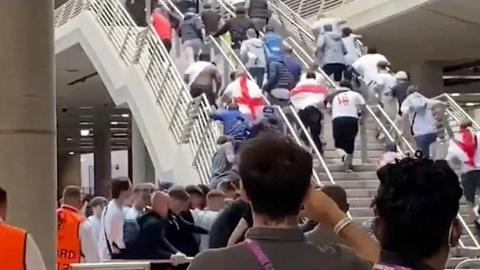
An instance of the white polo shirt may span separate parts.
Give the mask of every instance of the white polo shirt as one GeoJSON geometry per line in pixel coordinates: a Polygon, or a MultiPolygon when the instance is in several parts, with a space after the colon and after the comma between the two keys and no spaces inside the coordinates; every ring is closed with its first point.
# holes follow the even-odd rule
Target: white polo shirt
{"type": "Polygon", "coordinates": [[[351,117],[358,118],[358,110],[360,106],[365,104],[365,100],[359,93],[352,91],[347,91],[340,93],[335,96],[332,102],[332,119],[339,117],[351,117]]]}

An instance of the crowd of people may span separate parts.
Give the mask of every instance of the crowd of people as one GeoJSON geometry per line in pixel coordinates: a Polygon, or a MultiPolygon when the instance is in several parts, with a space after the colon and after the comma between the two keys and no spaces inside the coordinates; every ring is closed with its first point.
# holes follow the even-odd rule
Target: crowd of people
{"type": "MultiPolygon", "coordinates": [[[[380,185],[372,204],[375,214],[373,225],[373,239],[347,216],[348,207],[346,191],[337,186],[314,187],[311,182],[313,161],[311,154],[287,137],[268,134],[257,137],[246,142],[239,155],[238,180],[216,190],[202,185],[194,185],[185,187],[164,183],[159,186],[147,183],[132,187],[130,179],[112,179],[111,184],[111,200],[96,196],[88,204],[94,214],[86,218],[86,204],[82,205],[82,193],[79,187],[69,186],[64,189],[58,210],[58,224],[57,269],[67,269],[70,264],[115,259],[140,260],[169,259],[171,264],[153,264],[152,269],[259,269],[432,269],[439,270],[444,269],[451,248],[456,246],[461,235],[461,226],[456,217],[462,192],[457,175],[446,161],[436,161],[426,158],[405,158],[383,166],[377,172],[380,185]],[[310,221],[303,223],[305,217],[310,221]]],[[[24,231],[6,224],[7,192],[0,188],[0,235],[10,240],[0,244],[0,258],[5,269],[45,269],[39,251],[30,235],[24,231]]]]}
{"type": "MultiPolygon", "coordinates": [[[[79,186],[68,186],[63,191],[57,212],[57,270],[69,269],[70,264],[114,260],[169,260],[171,264],[154,264],[151,269],[230,270],[315,269],[444,269],[451,248],[456,246],[461,236],[461,225],[456,217],[462,192],[454,166],[461,166],[463,190],[474,219],[475,193],[480,186],[480,149],[471,122],[463,122],[459,134],[452,133],[446,160],[432,161],[430,147],[437,139],[439,117],[445,105],[427,98],[410,82],[406,72],[391,73],[388,59],[371,47],[363,57],[354,44],[360,37],[337,22],[325,19],[316,26],[318,48],[316,55],[326,74],[340,83],[335,92],[331,93],[317,67],[305,70],[269,22],[271,14],[267,0],[234,1],[236,16],[224,23],[209,3],[205,3],[201,12],[195,1],[179,0],[175,3],[184,16],[181,21],[165,9],[157,6],[150,20],[168,51],[172,46],[171,28],[175,28],[185,48],[190,48],[194,61],[183,73],[193,98],[205,94],[210,104],[215,107],[210,119],[223,123],[223,134],[217,140],[218,147],[212,159],[212,170],[208,185],[177,186],[170,183],[143,183],[133,186],[129,178],[112,179],[109,199],[99,196],[86,200],[79,186]],[[323,154],[322,123],[326,113],[331,113],[334,143],[347,171],[351,171],[358,127],[364,120],[364,107],[368,102],[381,104],[389,117],[395,120],[402,118],[423,156],[402,158],[397,151],[395,142],[387,142],[376,173],[381,184],[371,205],[375,214],[372,237],[348,217],[349,204],[346,191],[339,186],[329,185],[320,188],[312,185],[313,158],[310,153],[287,137],[274,107],[266,103],[273,105],[284,107],[292,105],[310,134],[317,149],[323,154]],[[227,80],[219,70],[205,44],[206,35],[217,37],[228,32],[231,36],[232,46],[247,69],[233,72],[227,80]],[[367,95],[351,84],[359,76],[367,91],[367,95]]],[[[46,269],[33,237],[23,230],[6,224],[7,192],[0,187],[0,239],[11,239],[8,244],[0,243],[0,265],[6,269],[46,269]]]]}

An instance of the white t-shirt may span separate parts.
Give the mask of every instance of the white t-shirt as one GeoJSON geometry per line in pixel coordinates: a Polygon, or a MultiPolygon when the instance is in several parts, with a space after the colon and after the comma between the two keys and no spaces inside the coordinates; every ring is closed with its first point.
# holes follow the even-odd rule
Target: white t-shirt
{"type": "MultiPolygon", "coordinates": [[[[192,212],[192,213],[194,217],[194,224],[208,231],[210,231],[211,228],[213,223],[216,219],[219,213],[220,212],[216,212],[208,210],[197,210],[196,212],[192,212]]],[[[208,249],[209,243],[209,235],[207,234],[203,234],[199,236],[201,240],[199,248],[201,252],[202,251],[208,249]]]]}
{"type": "Polygon", "coordinates": [[[88,218],[89,222],[90,221],[92,228],[95,239],[99,240],[100,238],[101,218],[99,218],[94,215],[93,215],[89,217],[88,218]]]}
{"type": "Polygon", "coordinates": [[[356,45],[356,41],[360,36],[352,34],[350,36],[342,38],[347,53],[345,56],[346,64],[348,65],[352,65],[355,61],[359,59],[361,55],[360,54],[358,50],[356,45]]]}
{"type": "Polygon", "coordinates": [[[380,93],[384,95],[389,95],[393,94],[391,92],[392,88],[396,86],[397,85],[397,81],[394,75],[393,75],[386,71],[381,71],[383,72],[378,73],[376,81],[376,90],[380,93]]]}
{"type": "Polygon", "coordinates": [[[358,110],[360,106],[365,104],[365,100],[359,93],[352,91],[348,91],[337,94],[332,101],[332,119],[339,117],[351,117],[358,118],[358,110]]]}
{"type": "Polygon", "coordinates": [[[353,63],[352,65],[355,70],[362,75],[364,79],[367,84],[375,80],[378,73],[378,68],[377,66],[379,62],[384,61],[388,62],[387,58],[384,56],[380,54],[366,54],[353,63]]]}
{"type": "Polygon", "coordinates": [[[123,229],[125,221],[124,213],[122,209],[115,200],[111,200],[105,209],[101,219],[101,223],[99,243],[99,249],[100,255],[102,260],[107,260],[111,259],[111,256],[108,247],[105,235],[106,234],[110,243],[111,248],[113,253],[120,251],[114,247],[113,242],[120,250],[125,248],[123,237],[123,229]]]}
{"type": "Polygon", "coordinates": [[[125,207],[124,210],[125,220],[134,220],[143,213],[139,211],[134,207],[133,206],[131,207],[125,207]]]}

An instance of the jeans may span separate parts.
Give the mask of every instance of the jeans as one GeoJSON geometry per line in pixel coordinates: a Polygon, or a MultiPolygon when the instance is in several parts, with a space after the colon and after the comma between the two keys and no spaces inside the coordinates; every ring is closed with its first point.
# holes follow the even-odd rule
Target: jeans
{"type": "Polygon", "coordinates": [[[268,19],[264,18],[250,18],[254,25],[256,30],[260,32],[263,32],[266,25],[267,25],[268,21],[268,19]]]}
{"type": "Polygon", "coordinates": [[[424,158],[430,158],[430,146],[436,141],[437,135],[436,133],[428,133],[430,134],[418,135],[420,136],[415,136],[415,140],[417,145],[417,149],[421,151],[423,155],[424,158]]]}
{"type": "Polygon", "coordinates": [[[248,69],[249,72],[256,81],[258,86],[261,88],[262,88],[264,80],[265,74],[265,68],[261,67],[253,67],[248,69]]]}
{"type": "Polygon", "coordinates": [[[189,40],[186,40],[183,44],[183,48],[185,51],[189,48],[192,50],[193,54],[193,61],[197,61],[196,60],[198,57],[198,55],[203,47],[203,41],[200,39],[193,39],[189,40]]]}

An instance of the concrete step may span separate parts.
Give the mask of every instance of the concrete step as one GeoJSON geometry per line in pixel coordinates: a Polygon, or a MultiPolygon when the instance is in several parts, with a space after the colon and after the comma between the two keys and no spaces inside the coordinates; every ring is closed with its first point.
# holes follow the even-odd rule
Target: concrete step
{"type": "MultiPolygon", "coordinates": [[[[377,179],[376,172],[374,171],[370,171],[368,172],[331,172],[332,176],[335,181],[350,180],[375,180],[377,179]]],[[[326,173],[319,173],[320,178],[325,178],[326,180],[327,176],[326,173]]]]}
{"type": "Polygon", "coordinates": [[[345,189],[362,189],[366,188],[369,189],[377,189],[379,185],[379,181],[377,180],[341,180],[334,178],[336,184],[344,188],[345,189]]]}
{"type": "MultiPolygon", "coordinates": [[[[384,145],[383,143],[375,142],[371,142],[373,143],[368,143],[367,148],[367,150],[382,150],[384,149],[384,145]]],[[[327,142],[327,144],[324,148],[325,151],[330,150],[335,150],[334,144],[333,141],[331,142],[327,142]]],[[[355,144],[355,150],[356,148],[358,152],[360,148],[361,150],[361,146],[360,141],[357,141],[355,144]]]]}
{"type": "MultiPolygon", "coordinates": [[[[333,149],[329,149],[325,150],[323,155],[324,159],[335,158],[340,158],[338,153],[333,149]]],[[[378,158],[382,155],[383,151],[381,150],[372,149],[371,151],[370,148],[367,152],[367,157],[370,158],[378,158]]],[[[354,158],[361,158],[361,151],[358,150],[353,153],[354,158]]]]}
{"type": "Polygon", "coordinates": [[[363,207],[365,208],[370,207],[372,200],[372,198],[348,198],[348,202],[351,208],[352,207],[359,207],[359,208],[363,207]]]}
{"type": "Polygon", "coordinates": [[[348,198],[366,198],[370,199],[377,195],[377,189],[348,189],[347,191],[346,189],[347,197],[348,198]]]}
{"type": "MultiPolygon", "coordinates": [[[[375,171],[377,168],[377,164],[373,163],[357,164],[360,163],[360,160],[356,160],[359,162],[354,162],[354,164],[356,164],[354,168],[354,171],[358,172],[369,171],[375,171]]],[[[344,172],[344,168],[343,164],[340,163],[340,159],[339,158],[338,163],[327,163],[328,169],[332,172],[344,172]]],[[[318,161],[315,161],[314,166],[317,170],[319,172],[323,172],[324,168],[322,167],[318,161]]],[[[331,158],[330,161],[332,160],[331,158]]]]}
{"type": "Polygon", "coordinates": [[[353,218],[354,217],[372,217],[374,216],[372,208],[367,207],[363,208],[353,208],[351,207],[349,211],[353,218]]]}

